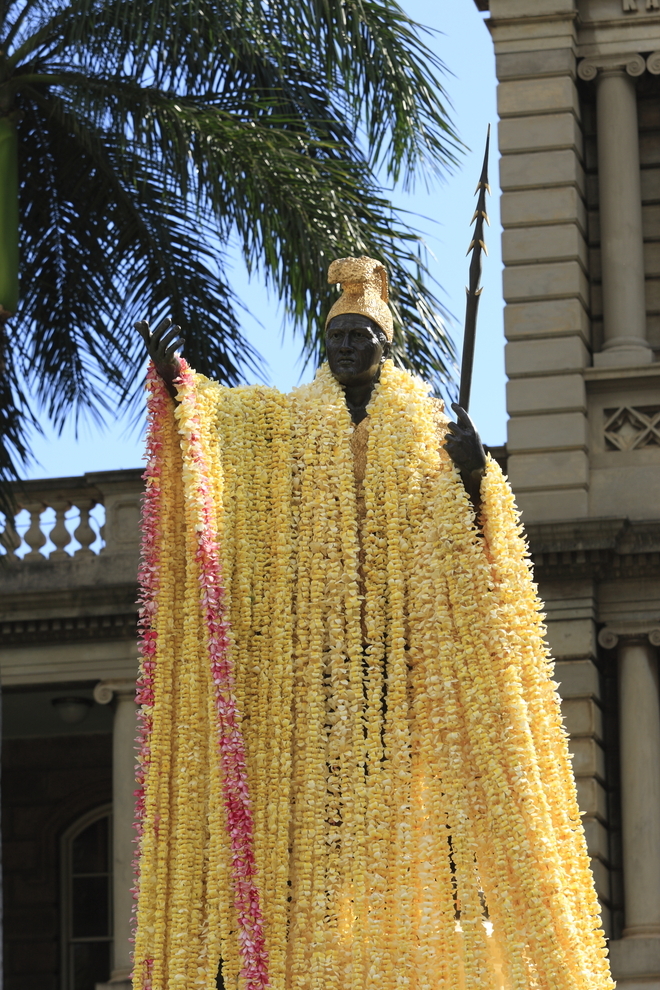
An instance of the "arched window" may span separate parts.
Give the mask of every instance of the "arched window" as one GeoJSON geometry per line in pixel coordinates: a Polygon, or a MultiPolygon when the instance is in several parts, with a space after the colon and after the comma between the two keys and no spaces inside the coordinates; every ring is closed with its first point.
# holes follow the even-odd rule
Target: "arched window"
{"type": "Polygon", "coordinates": [[[95,990],[95,984],[106,982],[110,976],[112,945],[112,864],[111,805],[106,805],[86,814],[67,830],[62,839],[61,859],[62,869],[61,909],[62,927],[62,990],[95,990]]]}

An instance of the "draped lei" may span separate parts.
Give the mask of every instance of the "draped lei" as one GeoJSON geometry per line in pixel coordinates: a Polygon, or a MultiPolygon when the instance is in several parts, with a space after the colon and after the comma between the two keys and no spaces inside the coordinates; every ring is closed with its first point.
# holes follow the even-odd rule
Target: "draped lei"
{"type": "Polygon", "coordinates": [[[387,362],[371,401],[363,481],[356,489],[353,429],[342,391],[324,365],[313,382],[286,395],[261,386],[225,389],[183,367],[176,411],[153,372],[149,378],[150,427],[143,528],[141,718],[138,806],[139,866],[134,990],[214,989],[220,958],[226,988],[289,990],[423,990],[602,990],[613,988],[561,717],[538,601],[511,491],[492,459],[482,486],[481,534],[462,484],[442,446],[443,421],[423,384],[387,362]]]}

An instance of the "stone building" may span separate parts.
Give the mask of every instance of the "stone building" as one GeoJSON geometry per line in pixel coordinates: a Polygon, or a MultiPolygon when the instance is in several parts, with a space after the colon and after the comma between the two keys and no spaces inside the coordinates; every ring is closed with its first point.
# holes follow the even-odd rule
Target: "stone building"
{"type": "Polygon", "coordinates": [[[3,767],[2,772],[4,915],[4,990],[94,990],[95,984],[115,976],[114,990],[129,988],[134,767],[136,647],[136,579],[139,551],[140,470],[26,483],[20,497],[28,528],[20,535],[8,527],[1,538],[9,553],[0,559],[0,666],[3,690],[3,767]],[[93,518],[104,510],[103,543],[93,518]]]}
{"type": "Polygon", "coordinates": [[[629,990],[660,988],[660,722],[657,648],[660,644],[660,178],[660,0],[477,0],[492,35],[497,60],[501,202],[508,387],[508,470],[528,530],[563,697],[584,821],[618,985],[629,990]]]}
{"type": "MultiPolygon", "coordinates": [[[[547,616],[588,840],[618,985],[626,990],[660,990],[660,712],[656,653],[660,642],[660,201],[660,0],[477,0],[492,34],[497,57],[508,388],[508,471],[524,514],[547,616]]],[[[128,986],[135,647],[135,580],[138,552],[139,471],[29,483],[22,497],[30,520],[20,558],[13,555],[19,541],[10,528],[2,538],[10,553],[0,561],[0,663],[3,685],[3,846],[5,889],[5,990],[87,990],[113,976],[115,990],[128,986]],[[102,506],[105,514],[104,547],[88,520],[102,506]],[[46,512],[56,520],[44,558],[46,512]],[[71,557],[73,525],[78,549],[71,557]]]]}

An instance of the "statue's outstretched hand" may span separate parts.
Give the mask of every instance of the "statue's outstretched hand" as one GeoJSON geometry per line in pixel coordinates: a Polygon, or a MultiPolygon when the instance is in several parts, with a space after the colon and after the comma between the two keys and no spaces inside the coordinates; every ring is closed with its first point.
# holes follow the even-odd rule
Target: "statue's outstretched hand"
{"type": "Polygon", "coordinates": [[[486,454],[480,437],[471,419],[466,411],[456,403],[452,403],[452,408],[456,415],[456,422],[449,422],[445,439],[445,447],[451,459],[459,471],[467,491],[475,505],[479,504],[481,481],[486,471],[486,454]]]}
{"type": "Polygon", "coordinates": [[[183,341],[180,336],[181,328],[176,325],[172,325],[172,319],[165,318],[158,325],[152,333],[148,321],[140,321],[135,323],[135,327],[142,337],[157,372],[163,381],[172,397],[176,399],[176,390],[173,383],[180,376],[181,368],[178,358],[178,352],[183,349],[183,341]]]}

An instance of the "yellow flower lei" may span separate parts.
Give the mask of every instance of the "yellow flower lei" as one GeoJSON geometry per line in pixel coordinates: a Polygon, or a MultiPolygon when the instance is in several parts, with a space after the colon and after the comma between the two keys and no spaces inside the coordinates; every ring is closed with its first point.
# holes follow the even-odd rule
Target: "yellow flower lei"
{"type": "Polygon", "coordinates": [[[275,990],[458,990],[609,990],[612,986],[561,718],[543,640],[543,626],[512,496],[498,466],[491,460],[483,486],[482,536],[462,484],[441,445],[444,420],[423,384],[387,361],[369,407],[369,440],[364,487],[366,518],[358,520],[350,439],[353,429],[341,389],[324,365],[313,382],[286,396],[260,386],[226,390],[198,376],[183,405],[157,425],[164,453],[159,516],[162,562],[153,618],[157,657],[145,786],[135,978],[138,990],[213,989],[220,957],[226,986],[245,986],[237,936],[239,921],[232,897],[231,855],[216,744],[217,728],[195,550],[201,525],[209,525],[220,550],[236,694],[245,746],[270,986],[275,990]],[[200,523],[191,439],[194,431],[210,475],[213,521],[200,523]]]}

